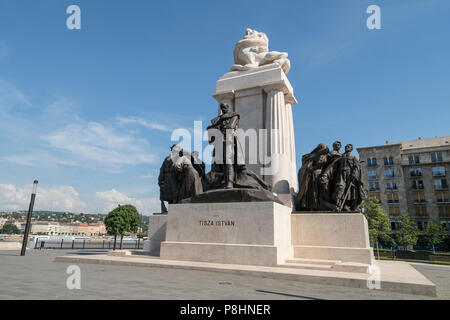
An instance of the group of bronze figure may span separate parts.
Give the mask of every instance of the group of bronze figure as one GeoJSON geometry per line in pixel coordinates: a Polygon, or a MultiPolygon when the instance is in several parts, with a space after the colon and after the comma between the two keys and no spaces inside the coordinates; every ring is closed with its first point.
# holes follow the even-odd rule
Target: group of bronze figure
{"type": "Polygon", "coordinates": [[[302,166],[298,173],[299,189],[295,199],[295,209],[298,211],[332,211],[339,212],[343,211],[354,212],[360,211],[360,205],[365,197],[365,193],[361,179],[361,167],[360,162],[356,157],[351,154],[353,147],[351,144],[346,145],[344,154],[339,153],[342,145],[340,141],[334,142],[332,151],[324,144],[319,144],[311,153],[307,154],[302,157],[302,166]]]}
{"type": "MultiPolygon", "coordinates": [[[[254,173],[246,168],[240,146],[236,134],[240,117],[238,113],[231,111],[228,104],[222,103],[220,107],[220,115],[212,120],[208,129],[210,143],[214,144],[213,159],[210,172],[206,174],[205,169],[205,164],[200,160],[197,152],[189,152],[182,149],[177,145],[172,146],[170,155],[166,157],[161,167],[158,182],[160,189],[161,211],[167,212],[164,201],[170,204],[179,203],[209,190],[239,188],[265,190],[270,191],[271,187],[254,173]],[[215,132],[220,134],[209,133],[215,132]]],[[[359,211],[361,202],[365,196],[361,179],[361,166],[359,160],[350,153],[354,150],[352,145],[346,145],[344,154],[340,153],[341,143],[336,141],[331,152],[325,144],[320,144],[310,153],[302,156],[302,166],[298,173],[299,185],[299,191],[295,198],[295,211],[359,211]]]]}

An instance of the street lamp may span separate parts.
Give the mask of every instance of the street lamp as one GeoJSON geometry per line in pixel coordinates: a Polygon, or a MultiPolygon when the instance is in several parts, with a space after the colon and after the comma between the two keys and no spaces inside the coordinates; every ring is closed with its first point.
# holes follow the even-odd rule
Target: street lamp
{"type": "Polygon", "coordinates": [[[31,218],[35,200],[37,187],[38,183],[38,180],[34,180],[33,186],[30,203],[27,218],[26,227],[25,227],[23,240],[21,252],[21,256],[25,256],[26,248],[29,234],[31,225],[31,218]]]}

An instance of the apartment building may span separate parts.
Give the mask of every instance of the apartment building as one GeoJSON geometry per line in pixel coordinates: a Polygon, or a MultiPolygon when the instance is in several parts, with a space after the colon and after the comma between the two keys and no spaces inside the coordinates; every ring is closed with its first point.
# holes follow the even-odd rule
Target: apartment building
{"type": "Polygon", "coordinates": [[[449,186],[450,152],[450,136],[437,138],[423,139],[393,143],[387,142],[383,145],[357,148],[362,164],[363,183],[368,187],[370,196],[374,197],[381,201],[382,208],[389,214],[392,230],[398,229],[398,219],[400,214],[409,214],[415,219],[419,230],[423,230],[428,221],[443,224],[450,233],[450,209],[449,186]]]}

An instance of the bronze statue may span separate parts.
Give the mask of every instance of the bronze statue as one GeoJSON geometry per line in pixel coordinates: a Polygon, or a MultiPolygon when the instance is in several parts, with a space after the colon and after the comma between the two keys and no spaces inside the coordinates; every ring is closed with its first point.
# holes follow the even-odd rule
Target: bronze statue
{"type": "Polygon", "coordinates": [[[194,196],[203,192],[203,184],[206,177],[205,172],[205,165],[199,158],[196,152],[191,153],[182,149],[177,145],[173,145],[171,148],[171,155],[166,157],[160,169],[160,173],[158,179],[158,183],[160,190],[161,212],[164,213],[168,211],[164,203],[166,200],[169,204],[180,203],[184,199],[194,196]]]}
{"type": "Polygon", "coordinates": [[[160,169],[160,173],[158,179],[158,183],[160,190],[161,212],[167,212],[167,209],[163,201],[167,201],[169,204],[176,203],[178,195],[177,184],[177,179],[174,164],[172,160],[175,154],[180,152],[181,150],[178,145],[174,145],[170,148],[171,152],[171,155],[167,156],[164,160],[162,165],[160,169]]]}
{"type": "Polygon", "coordinates": [[[214,156],[212,171],[221,172],[225,181],[225,189],[232,189],[236,182],[236,177],[238,169],[238,166],[243,164],[242,155],[236,133],[239,123],[240,115],[230,110],[229,104],[221,103],[220,106],[221,114],[217,117],[211,120],[212,125],[207,128],[209,133],[212,129],[216,129],[220,135],[221,141],[215,141],[216,136],[213,136],[210,142],[214,142],[215,144],[213,158],[214,156]]]}
{"type": "Polygon", "coordinates": [[[346,211],[359,211],[361,202],[365,196],[361,179],[361,170],[360,161],[350,154],[353,150],[353,145],[346,145],[344,154],[340,154],[341,143],[337,140],[333,145],[333,150],[329,151],[328,147],[324,144],[320,144],[309,154],[302,156],[302,166],[298,173],[299,185],[299,191],[295,200],[295,206],[297,211],[333,211],[337,212],[346,211]]]}
{"type": "Polygon", "coordinates": [[[202,175],[204,175],[204,171],[201,171],[203,163],[194,165],[193,162],[193,157],[191,153],[182,150],[182,154],[174,161],[174,165],[177,179],[177,196],[176,203],[180,203],[184,199],[190,198],[203,192],[202,175]],[[198,168],[200,172],[196,169],[198,168]]]}

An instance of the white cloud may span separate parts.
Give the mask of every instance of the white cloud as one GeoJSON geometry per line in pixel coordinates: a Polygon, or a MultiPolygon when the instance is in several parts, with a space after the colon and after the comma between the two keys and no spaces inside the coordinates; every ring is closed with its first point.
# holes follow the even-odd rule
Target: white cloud
{"type": "MultiPolygon", "coordinates": [[[[35,203],[34,210],[68,211],[77,213],[83,211],[85,207],[85,203],[80,200],[78,192],[71,186],[62,186],[50,188],[42,188],[38,186],[35,203]]],[[[19,187],[9,184],[0,184],[0,208],[7,210],[27,210],[29,203],[31,194],[32,186],[25,186],[19,187]]]]}
{"type": "Polygon", "coordinates": [[[97,210],[104,213],[108,213],[109,212],[120,204],[122,205],[129,204],[134,205],[140,214],[148,215],[154,212],[160,211],[160,202],[158,198],[138,199],[130,197],[113,188],[113,189],[100,192],[96,192],[96,201],[98,205],[97,210]]]}
{"type": "Polygon", "coordinates": [[[10,83],[0,78],[0,109],[11,109],[17,107],[21,107],[25,106],[27,107],[31,106],[31,104],[23,92],[10,83]]]}
{"type": "Polygon", "coordinates": [[[154,175],[150,174],[146,174],[139,176],[139,178],[144,179],[153,179],[154,177],[154,175]]]}
{"type": "Polygon", "coordinates": [[[67,152],[75,159],[79,159],[81,162],[92,161],[100,165],[115,169],[119,168],[123,165],[133,165],[150,163],[154,163],[157,159],[148,151],[148,144],[146,140],[139,138],[128,132],[123,132],[111,127],[95,122],[84,123],[84,120],[71,124],[62,129],[48,135],[42,137],[42,139],[48,142],[50,147],[67,152]]]}
{"type": "Polygon", "coordinates": [[[141,118],[133,117],[117,117],[117,121],[128,124],[138,124],[142,126],[151,129],[153,129],[168,132],[172,131],[165,125],[153,122],[149,122],[141,118]]]}
{"type": "Polygon", "coordinates": [[[38,152],[40,153],[25,154],[17,155],[13,155],[4,157],[5,160],[14,163],[27,166],[43,166],[54,167],[60,165],[73,166],[77,166],[77,163],[75,161],[62,159],[57,158],[45,152],[38,152]]]}
{"type": "Polygon", "coordinates": [[[44,110],[46,117],[50,116],[53,118],[57,118],[58,122],[60,123],[65,120],[66,121],[80,121],[81,119],[74,111],[76,104],[74,100],[64,96],[60,95],[55,95],[52,102],[47,105],[44,110]]]}

